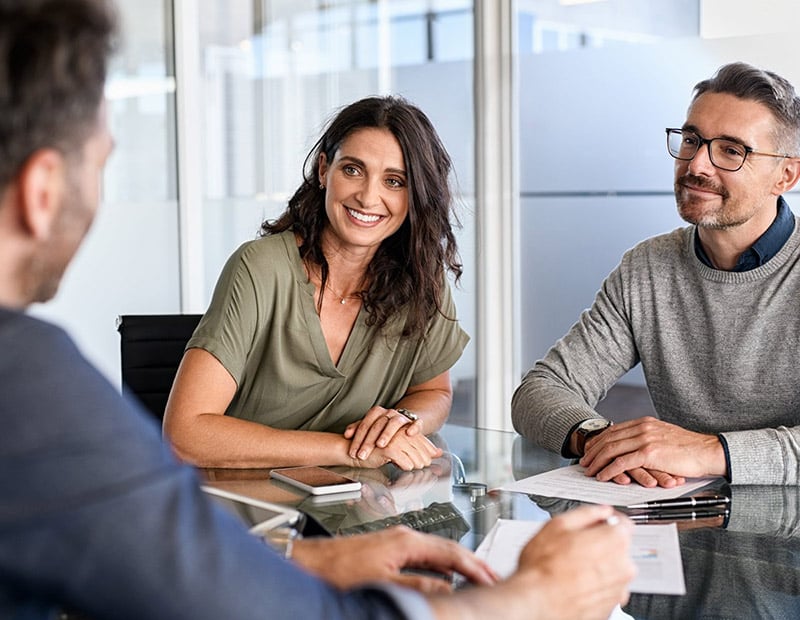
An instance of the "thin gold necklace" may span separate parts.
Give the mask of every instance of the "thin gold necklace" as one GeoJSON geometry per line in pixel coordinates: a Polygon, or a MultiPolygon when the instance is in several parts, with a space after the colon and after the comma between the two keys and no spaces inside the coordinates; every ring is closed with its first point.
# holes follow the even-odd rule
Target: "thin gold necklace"
{"type": "MultiPolygon", "coordinates": [[[[339,299],[339,303],[342,305],[346,304],[348,299],[361,299],[361,291],[355,292],[347,295],[343,295],[335,290],[330,284],[328,279],[325,283],[325,288],[335,295],[339,299]]],[[[303,263],[310,280],[312,275],[316,278],[321,282],[321,277],[318,273],[316,268],[312,268],[304,259],[303,263]]]]}
{"type": "Polygon", "coordinates": [[[348,299],[352,299],[361,298],[361,293],[359,292],[352,293],[348,295],[343,295],[338,292],[326,281],[325,286],[328,290],[332,292],[335,296],[339,298],[339,303],[343,305],[346,304],[348,299]]]}

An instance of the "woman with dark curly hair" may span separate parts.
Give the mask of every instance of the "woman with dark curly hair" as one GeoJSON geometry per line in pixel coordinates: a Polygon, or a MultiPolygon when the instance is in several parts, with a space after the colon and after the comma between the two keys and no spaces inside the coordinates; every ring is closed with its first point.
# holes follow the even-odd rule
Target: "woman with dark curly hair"
{"type": "Polygon", "coordinates": [[[187,347],[166,410],[164,429],[180,457],[202,466],[265,467],[312,464],[376,467],[391,461],[404,470],[423,468],[441,453],[425,436],[439,429],[448,416],[452,398],[449,370],[459,358],[469,338],[458,325],[445,271],[459,278],[462,270],[451,223],[450,158],[425,113],[399,97],[369,97],[341,109],[305,160],[304,180],[279,219],[263,223],[260,239],[245,243],[231,256],[220,277],[210,306],[187,347]]]}

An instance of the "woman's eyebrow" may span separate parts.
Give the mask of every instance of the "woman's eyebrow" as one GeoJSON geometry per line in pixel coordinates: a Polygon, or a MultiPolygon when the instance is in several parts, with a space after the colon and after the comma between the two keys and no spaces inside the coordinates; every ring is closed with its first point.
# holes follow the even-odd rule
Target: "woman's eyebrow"
{"type": "MultiPolygon", "coordinates": [[[[366,168],[367,166],[365,162],[357,157],[343,154],[340,158],[340,161],[346,161],[360,166],[366,168]]],[[[407,172],[403,169],[390,167],[385,169],[384,172],[398,174],[403,176],[407,176],[407,172]]]]}

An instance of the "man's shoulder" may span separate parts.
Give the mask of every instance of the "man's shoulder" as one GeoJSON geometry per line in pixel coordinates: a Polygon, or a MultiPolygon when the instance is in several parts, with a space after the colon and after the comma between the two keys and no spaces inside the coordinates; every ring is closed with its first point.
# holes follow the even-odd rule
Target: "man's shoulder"
{"type": "Polygon", "coordinates": [[[71,341],[64,330],[57,326],[19,311],[4,308],[0,308],[0,346],[6,354],[0,357],[9,362],[14,362],[14,356],[9,354],[16,347],[20,347],[24,350],[32,353],[43,347],[50,348],[54,346],[69,346],[71,341]]]}
{"type": "MultiPolygon", "coordinates": [[[[150,428],[150,422],[139,406],[122,398],[117,390],[83,355],[68,334],[58,326],[22,313],[0,309],[0,390],[3,394],[0,404],[0,416],[3,420],[5,433],[0,440],[0,453],[31,454],[55,445],[81,446],[81,451],[98,438],[110,445],[114,437],[123,438],[125,442],[136,442],[146,433],[149,442],[159,444],[160,429],[150,428]]],[[[141,450],[142,446],[130,446],[131,451],[141,450]]],[[[154,453],[158,447],[148,448],[154,453]]]]}
{"type": "Polygon", "coordinates": [[[648,238],[638,243],[626,253],[626,259],[633,262],[658,260],[660,262],[665,261],[673,261],[681,257],[688,247],[694,230],[694,226],[678,227],[671,231],[648,238]]]}
{"type": "Polygon", "coordinates": [[[34,402],[49,403],[54,407],[64,408],[77,402],[103,402],[106,408],[116,408],[120,399],[118,391],[85,357],[67,332],[58,326],[22,313],[0,310],[0,389],[7,398],[0,404],[0,410],[13,402],[34,402]]]}
{"type": "Polygon", "coordinates": [[[673,248],[677,245],[680,246],[685,244],[695,229],[695,226],[682,226],[671,231],[656,235],[641,241],[634,247],[649,251],[659,251],[673,248]]]}
{"type": "Polygon", "coordinates": [[[0,371],[0,389],[9,397],[27,398],[38,394],[44,400],[55,398],[54,394],[63,389],[76,389],[80,386],[94,386],[103,382],[100,374],[85,358],[69,335],[58,326],[23,313],[1,309],[0,314],[0,371]]]}

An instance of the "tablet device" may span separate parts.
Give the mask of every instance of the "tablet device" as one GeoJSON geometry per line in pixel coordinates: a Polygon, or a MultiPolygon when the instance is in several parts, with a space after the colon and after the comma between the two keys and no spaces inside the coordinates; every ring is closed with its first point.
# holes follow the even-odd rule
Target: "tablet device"
{"type": "Polygon", "coordinates": [[[268,531],[281,526],[299,526],[302,522],[302,513],[294,509],[252,498],[209,486],[203,486],[202,490],[211,496],[214,501],[233,514],[241,520],[251,533],[256,534],[268,531]]]}
{"type": "Polygon", "coordinates": [[[301,489],[313,495],[322,495],[336,493],[358,491],[361,487],[361,483],[341,474],[316,466],[297,467],[273,469],[270,473],[271,477],[301,489]]]}

